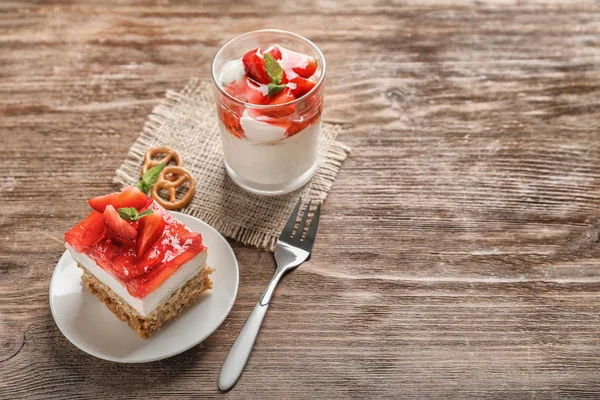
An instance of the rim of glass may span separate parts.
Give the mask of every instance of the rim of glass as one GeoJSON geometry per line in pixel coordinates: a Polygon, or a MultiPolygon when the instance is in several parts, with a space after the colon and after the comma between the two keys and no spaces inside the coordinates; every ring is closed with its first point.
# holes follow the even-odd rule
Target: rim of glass
{"type": "Polygon", "coordinates": [[[288,106],[304,101],[320,88],[324,81],[326,70],[326,64],[325,59],[320,49],[311,41],[305,37],[295,33],[283,30],[275,29],[262,29],[248,32],[237,36],[231,39],[221,46],[215,56],[214,56],[211,68],[211,76],[213,84],[221,94],[238,103],[243,104],[246,108],[263,109],[270,109],[288,106]],[[311,90],[301,97],[290,102],[273,105],[259,105],[245,102],[234,97],[225,91],[217,81],[216,77],[215,64],[216,60],[226,46],[241,38],[259,33],[279,33],[292,36],[303,41],[310,46],[317,55],[317,57],[322,66],[322,72],[320,78],[311,90]]]}

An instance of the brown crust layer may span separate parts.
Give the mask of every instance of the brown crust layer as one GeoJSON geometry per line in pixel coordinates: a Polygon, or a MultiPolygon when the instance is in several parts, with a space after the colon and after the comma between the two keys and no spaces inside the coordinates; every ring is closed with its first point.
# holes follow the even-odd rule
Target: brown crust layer
{"type": "Polygon", "coordinates": [[[213,286],[209,276],[214,270],[213,268],[206,266],[183,286],[173,293],[168,300],[149,315],[145,317],[142,316],[108,287],[101,282],[80,264],[78,264],[83,270],[82,281],[85,287],[108,307],[119,319],[128,323],[130,327],[140,335],[144,339],[148,338],[154,331],[158,329],[166,322],[178,316],[184,307],[192,305],[201,293],[212,288],[213,286]]]}

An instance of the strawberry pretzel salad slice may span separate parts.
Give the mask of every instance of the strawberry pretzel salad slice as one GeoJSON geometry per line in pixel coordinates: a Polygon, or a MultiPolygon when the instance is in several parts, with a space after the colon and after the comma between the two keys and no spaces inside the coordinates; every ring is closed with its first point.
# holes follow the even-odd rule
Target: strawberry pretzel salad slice
{"type": "Polygon", "coordinates": [[[65,234],[66,248],[83,271],[82,280],[85,287],[100,300],[120,319],[125,322],[143,338],[147,338],[167,321],[177,317],[185,306],[193,304],[201,293],[212,288],[210,275],[214,270],[206,264],[208,249],[203,243],[202,236],[179,221],[165,209],[137,187],[130,186],[117,193],[113,193],[91,199],[88,202],[92,210],[87,217],[76,225],[65,234]]]}

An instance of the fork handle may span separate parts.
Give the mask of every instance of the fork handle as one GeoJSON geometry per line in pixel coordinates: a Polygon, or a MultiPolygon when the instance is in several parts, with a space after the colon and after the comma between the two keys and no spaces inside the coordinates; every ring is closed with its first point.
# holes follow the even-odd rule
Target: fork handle
{"type": "Polygon", "coordinates": [[[262,322],[269,306],[270,301],[275,289],[286,270],[285,268],[278,268],[245,324],[229,352],[219,375],[218,386],[220,390],[226,391],[233,387],[241,375],[249,358],[252,349],[259,332],[262,322]]]}
{"type": "Polygon", "coordinates": [[[227,391],[233,387],[241,375],[249,358],[252,349],[269,306],[271,298],[277,285],[287,269],[278,267],[273,277],[262,295],[231,348],[219,374],[218,386],[221,391],[227,391]]]}
{"type": "Polygon", "coordinates": [[[219,376],[218,384],[219,390],[226,391],[232,388],[240,377],[248,360],[266,312],[268,310],[269,304],[262,305],[258,302],[241,331],[233,345],[224,363],[219,376]]]}
{"type": "Polygon", "coordinates": [[[280,280],[287,270],[286,268],[280,268],[278,267],[275,273],[264,292],[259,301],[259,305],[268,305],[280,280]]]}

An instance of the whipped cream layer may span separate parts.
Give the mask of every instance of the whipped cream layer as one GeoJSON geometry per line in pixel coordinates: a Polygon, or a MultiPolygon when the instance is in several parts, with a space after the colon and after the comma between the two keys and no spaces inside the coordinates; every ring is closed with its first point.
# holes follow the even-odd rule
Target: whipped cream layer
{"type": "Polygon", "coordinates": [[[222,68],[219,74],[218,83],[223,86],[227,86],[231,83],[244,77],[245,73],[245,68],[241,57],[227,62],[222,68]]]}
{"type": "Polygon", "coordinates": [[[198,273],[206,266],[208,249],[200,253],[193,259],[183,265],[175,272],[155,290],[143,298],[138,298],[131,295],[123,284],[109,273],[101,268],[90,258],[86,255],[78,252],[71,246],[65,242],[65,246],[75,261],[82,265],[87,270],[94,275],[97,279],[108,287],[142,316],[145,317],[149,315],[161,305],[177,290],[198,273]]]}
{"type": "Polygon", "coordinates": [[[240,124],[247,139],[256,142],[271,142],[284,139],[287,131],[282,127],[252,118],[247,110],[245,110],[240,119],[240,124]]]}

